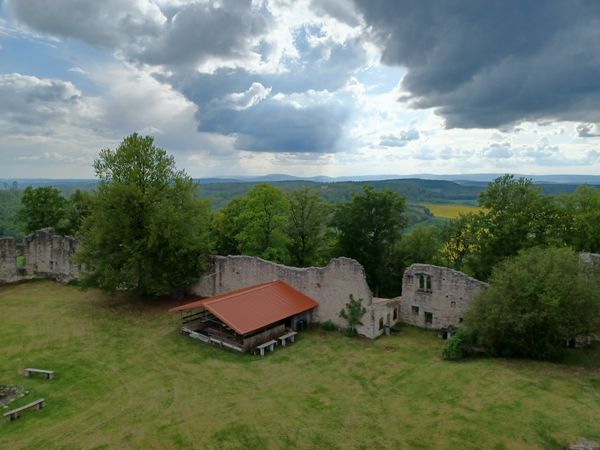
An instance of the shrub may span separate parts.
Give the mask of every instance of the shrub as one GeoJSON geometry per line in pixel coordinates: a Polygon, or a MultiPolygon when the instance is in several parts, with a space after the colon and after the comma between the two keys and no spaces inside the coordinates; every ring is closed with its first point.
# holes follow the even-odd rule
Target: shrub
{"type": "Polygon", "coordinates": [[[327,331],[335,331],[337,330],[337,326],[330,320],[327,320],[327,321],[321,324],[321,326],[322,330],[327,331]]]}
{"type": "Polygon", "coordinates": [[[494,269],[490,281],[491,287],[478,295],[465,317],[465,323],[476,333],[479,345],[492,355],[545,359],[551,359],[561,355],[567,342],[579,336],[584,336],[600,329],[600,275],[594,270],[582,271],[578,255],[568,248],[533,248],[522,252],[517,256],[502,263],[494,269]]]}
{"type": "Polygon", "coordinates": [[[472,352],[473,347],[475,343],[475,337],[473,333],[470,329],[461,326],[454,335],[447,340],[442,350],[442,359],[455,361],[463,359],[469,356],[472,352]]]}
{"type": "Polygon", "coordinates": [[[355,299],[351,293],[349,296],[349,301],[346,305],[344,309],[340,311],[339,316],[344,319],[348,322],[348,326],[346,332],[346,336],[356,336],[357,332],[356,330],[357,326],[363,325],[361,319],[366,312],[366,308],[362,306],[362,299],[355,299]]]}

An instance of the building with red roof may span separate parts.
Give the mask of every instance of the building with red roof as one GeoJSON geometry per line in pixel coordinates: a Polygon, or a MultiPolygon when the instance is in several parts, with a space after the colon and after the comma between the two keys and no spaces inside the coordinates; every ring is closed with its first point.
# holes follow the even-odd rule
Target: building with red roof
{"type": "Polygon", "coordinates": [[[182,330],[191,336],[200,340],[221,345],[239,351],[251,351],[283,336],[293,335],[295,331],[302,329],[310,322],[312,310],[319,305],[316,301],[281,280],[256,285],[218,295],[210,298],[200,299],[171,309],[170,311],[181,313],[182,330]]]}

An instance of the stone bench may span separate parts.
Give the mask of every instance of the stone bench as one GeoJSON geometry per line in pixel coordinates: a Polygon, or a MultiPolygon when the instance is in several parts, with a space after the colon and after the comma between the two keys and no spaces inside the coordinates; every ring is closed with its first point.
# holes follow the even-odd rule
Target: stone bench
{"type": "Polygon", "coordinates": [[[39,369],[31,368],[27,368],[25,369],[24,370],[24,374],[26,377],[30,377],[32,373],[39,373],[43,374],[45,379],[53,379],[54,375],[54,371],[50,370],[39,369]]]}
{"type": "Polygon", "coordinates": [[[286,342],[288,338],[292,344],[295,340],[295,337],[298,333],[294,331],[292,331],[288,333],[283,335],[278,338],[281,342],[282,347],[283,346],[286,346],[286,342]]]}
{"type": "Polygon", "coordinates": [[[7,412],[2,415],[9,421],[16,420],[20,418],[20,414],[21,412],[31,408],[37,410],[44,408],[45,404],[45,400],[42,398],[16,409],[7,412]]]}
{"type": "Polygon", "coordinates": [[[255,348],[255,352],[259,351],[261,356],[264,356],[265,352],[265,349],[268,348],[272,353],[274,350],[274,348],[277,343],[274,339],[264,343],[260,345],[255,348]]]}

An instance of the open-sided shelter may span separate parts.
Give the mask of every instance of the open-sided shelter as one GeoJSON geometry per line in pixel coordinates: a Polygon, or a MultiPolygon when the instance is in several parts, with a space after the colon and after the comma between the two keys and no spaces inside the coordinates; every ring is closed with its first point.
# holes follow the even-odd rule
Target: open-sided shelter
{"type": "Polygon", "coordinates": [[[277,338],[289,332],[304,328],[310,321],[312,310],[318,306],[317,302],[281,280],[256,285],[204,299],[198,300],[169,310],[181,312],[181,323],[183,331],[200,340],[219,344],[238,351],[251,351],[261,344],[277,338]]]}

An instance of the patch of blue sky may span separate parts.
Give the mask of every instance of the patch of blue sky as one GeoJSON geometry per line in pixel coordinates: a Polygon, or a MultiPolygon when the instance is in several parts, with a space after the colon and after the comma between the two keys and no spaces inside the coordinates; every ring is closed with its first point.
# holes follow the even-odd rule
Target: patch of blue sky
{"type": "Polygon", "coordinates": [[[102,92],[95,84],[86,77],[85,70],[91,65],[98,67],[103,62],[114,62],[112,55],[78,42],[62,43],[56,46],[49,41],[12,36],[4,37],[0,42],[1,47],[0,54],[0,73],[16,73],[43,78],[59,79],[71,82],[86,95],[98,95],[102,92]]]}
{"type": "Polygon", "coordinates": [[[406,73],[406,69],[402,67],[374,66],[367,70],[358,72],[355,76],[357,80],[366,86],[367,93],[374,95],[388,93],[395,88],[406,73]]]}

